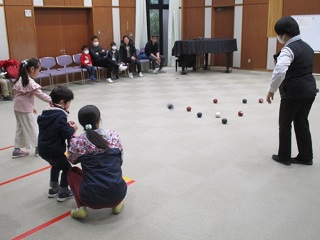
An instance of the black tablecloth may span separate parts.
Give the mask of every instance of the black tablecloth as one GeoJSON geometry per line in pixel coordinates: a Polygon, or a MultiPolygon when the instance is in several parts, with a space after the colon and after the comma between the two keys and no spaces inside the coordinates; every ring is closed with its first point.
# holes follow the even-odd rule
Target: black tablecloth
{"type": "Polygon", "coordinates": [[[203,38],[205,39],[186,40],[180,41],[176,41],[172,50],[172,56],[174,56],[178,57],[184,55],[200,54],[211,53],[231,53],[235,51],[237,51],[237,44],[236,39],[228,39],[208,38],[203,38]]]}

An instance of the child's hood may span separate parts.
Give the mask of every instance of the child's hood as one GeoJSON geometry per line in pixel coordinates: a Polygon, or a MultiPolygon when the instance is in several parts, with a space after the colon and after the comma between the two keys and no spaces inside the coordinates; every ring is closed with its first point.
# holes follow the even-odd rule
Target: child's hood
{"type": "Polygon", "coordinates": [[[38,124],[41,125],[48,125],[53,123],[56,119],[57,118],[65,117],[66,118],[68,117],[68,113],[62,109],[61,108],[53,107],[49,107],[49,108],[43,111],[41,115],[38,116],[38,124]]]}

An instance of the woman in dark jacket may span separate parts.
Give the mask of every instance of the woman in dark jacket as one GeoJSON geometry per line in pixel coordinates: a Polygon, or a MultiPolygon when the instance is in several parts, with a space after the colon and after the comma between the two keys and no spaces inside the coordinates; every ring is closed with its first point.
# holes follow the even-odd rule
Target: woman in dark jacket
{"type": "Polygon", "coordinates": [[[100,111],[95,105],[87,105],[79,110],[78,116],[80,124],[84,127],[85,132],[79,136],[71,139],[68,154],[69,161],[74,164],[81,163],[82,170],[77,167],[71,168],[68,174],[69,185],[73,192],[78,207],[70,212],[73,218],[82,219],[88,216],[86,206],[94,209],[109,208],[113,208],[113,214],[119,214],[124,204],[123,200],[126,196],[127,188],[126,182],[122,179],[122,147],[119,136],[115,131],[109,130],[104,130],[99,128],[100,122],[100,111]]]}
{"type": "Polygon", "coordinates": [[[121,43],[120,50],[120,54],[121,62],[122,62],[128,65],[129,69],[129,77],[132,78],[133,78],[133,68],[137,65],[138,70],[138,74],[141,78],[143,76],[141,72],[141,64],[137,57],[136,50],[136,49],[132,40],[131,41],[127,35],[125,35],[121,43]]]}

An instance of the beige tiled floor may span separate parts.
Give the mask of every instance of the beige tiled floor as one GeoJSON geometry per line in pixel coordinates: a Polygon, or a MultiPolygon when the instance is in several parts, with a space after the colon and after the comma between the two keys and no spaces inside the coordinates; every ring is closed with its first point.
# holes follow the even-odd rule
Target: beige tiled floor
{"type": "MultiPolygon", "coordinates": [[[[258,104],[258,98],[265,98],[271,74],[267,72],[233,70],[232,74],[226,74],[218,69],[207,71],[191,72],[187,75],[181,75],[172,68],[167,68],[167,73],[156,75],[145,73],[144,77],[131,79],[124,77],[111,84],[104,82],[82,85],[71,84],[70,88],[74,91],[75,98],[71,105],[70,120],[77,120],[77,111],[86,104],[96,104],[101,110],[103,128],[114,129],[120,134],[124,148],[124,157],[123,174],[137,182],[129,186],[125,207],[120,215],[114,217],[109,209],[95,210],[89,209],[89,217],[81,222],[67,217],[30,235],[25,239],[137,239],[142,240],[157,239],[161,240],[212,239],[291,239],[319,239],[320,201],[319,183],[320,179],[320,152],[319,148],[320,132],[319,98],[317,98],[310,114],[310,122],[314,146],[314,166],[284,166],[271,160],[271,155],[277,151],[278,139],[278,128],[277,124],[279,101],[278,93],[273,104],[258,104]],[[214,116],[218,110],[223,117],[228,118],[228,124],[224,125],[214,116]],[[175,108],[171,111],[165,106],[171,102],[175,108]],[[240,109],[245,113],[241,118],[236,115],[240,109]],[[200,120],[195,114],[200,111],[204,114],[200,120]],[[213,98],[219,98],[218,104],[211,103],[213,98]],[[242,104],[243,97],[248,99],[248,104],[242,104]],[[191,113],[185,110],[189,104],[192,108],[191,113]]],[[[46,170],[19,180],[0,186],[0,239],[11,239],[55,218],[75,207],[74,199],[61,203],[46,197],[50,172],[46,170]]],[[[0,151],[0,183],[47,166],[46,161],[32,156],[21,159],[11,159],[12,148],[0,151]]],[[[0,101],[0,110],[1,114],[0,149],[14,144],[15,120],[12,108],[14,103],[0,101]]],[[[36,105],[39,111],[45,108],[46,104],[37,100],[36,105]]],[[[298,152],[293,139],[293,155],[298,152]]]]}

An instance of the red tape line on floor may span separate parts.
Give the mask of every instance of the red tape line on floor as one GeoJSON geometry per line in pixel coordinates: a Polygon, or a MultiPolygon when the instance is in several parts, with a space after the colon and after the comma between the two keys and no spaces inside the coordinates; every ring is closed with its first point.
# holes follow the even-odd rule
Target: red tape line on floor
{"type": "Polygon", "coordinates": [[[26,177],[37,173],[48,169],[52,167],[50,165],[46,167],[45,167],[29,173],[23,175],[9,180],[2,182],[0,182],[0,186],[6,185],[7,184],[21,179],[26,177]]]}
{"type": "MultiPolygon", "coordinates": [[[[70,211],[67,212],[51,220],[36,227],[16,237],[12,238],[12,240],[17,240],[24,239],[24,238],[29,236],[39,231],[44,228],[49,226],[56,222],[57,222],[69,216],[70,216],[70,211]]],[[[135,181],[131,179],[127,182],[127,186],[128,186],[135,182],[135,181]]]]}
{"type": "Polygon", "coordinates": [[[14,147],[12,146],[7,146],[9,147],[1,148],[0,147],[0,151],[8,149],[14,147]]]}

